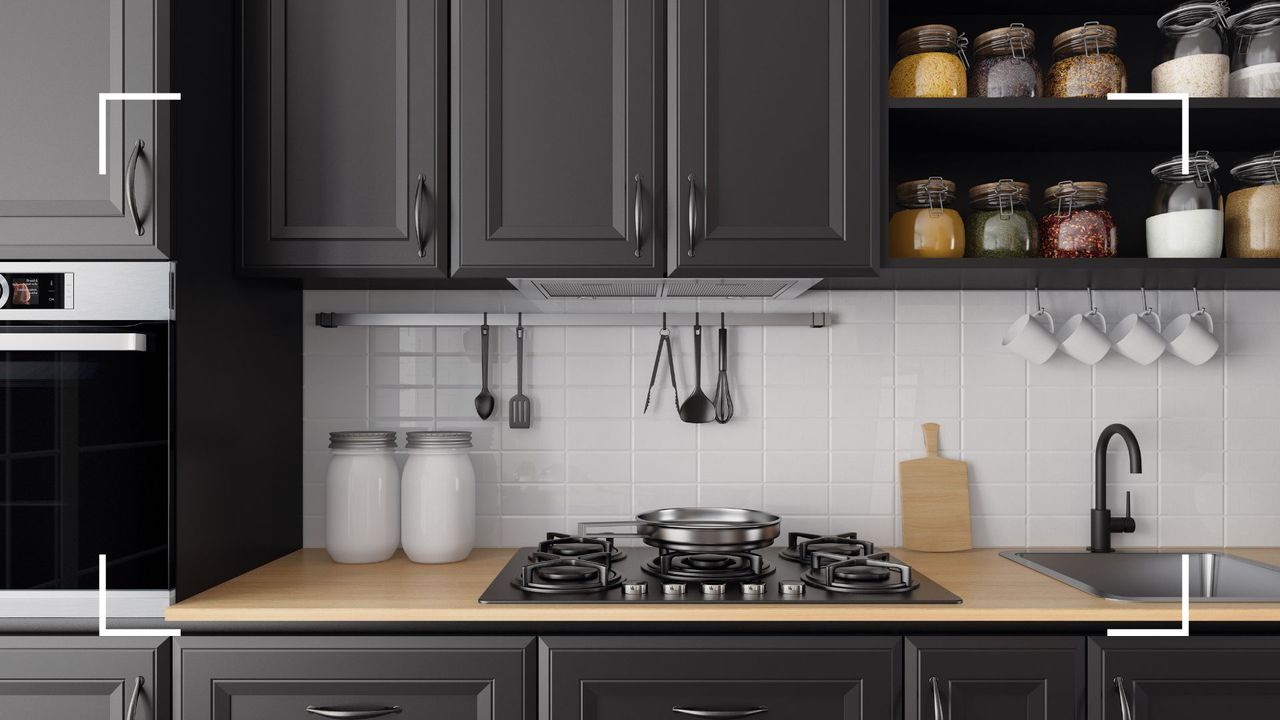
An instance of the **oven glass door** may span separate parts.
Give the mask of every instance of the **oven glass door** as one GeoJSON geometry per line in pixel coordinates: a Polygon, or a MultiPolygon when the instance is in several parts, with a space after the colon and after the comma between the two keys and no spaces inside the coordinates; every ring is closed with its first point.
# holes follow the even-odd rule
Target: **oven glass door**
{"type": "Polygon", "coordinates": [[[12,322],[0,326],[0,572],[1,590],[97,589],[97,555],[107,554],[109,589],[168,589],[170,573],[171,379],[171,332],[169,323],[71,323],[51,325],[12,322]]]}

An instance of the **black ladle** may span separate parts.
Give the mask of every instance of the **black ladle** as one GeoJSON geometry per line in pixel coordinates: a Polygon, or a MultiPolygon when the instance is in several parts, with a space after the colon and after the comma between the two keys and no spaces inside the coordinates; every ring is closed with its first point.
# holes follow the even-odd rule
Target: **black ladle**
{"type": "Polygon", "coordinates": [[[716,411],[714,403],[703,391],[701,387],[701,375],[702,353],[701,349],[702,331],[699,314],[695,314],[694,338],[695,360],[695,389],[686,399],[679,409],[679,413],[681,420],[687,423],[709,423],[716,420],[716,411]]]}
{"type": "Polygon", "coordinates": [[[482,375],[482,389],[475,399],[476,412],[481,419],[488,419],[493,413],[495,406],[495,399],[489,388],[489,380],[488,376],[489,366],[489,356],[490,328],[487,322],[487,313],[485,313],[483,323],[481,327],[481,353],[482,375]]]}

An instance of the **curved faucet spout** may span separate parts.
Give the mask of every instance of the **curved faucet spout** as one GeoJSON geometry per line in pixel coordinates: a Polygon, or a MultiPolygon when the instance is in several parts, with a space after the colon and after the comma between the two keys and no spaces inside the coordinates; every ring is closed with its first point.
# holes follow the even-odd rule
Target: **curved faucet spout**
{"type": "Polygon", "coordinates": [[[1106,458],[1108,446],[1112,437],[1119,436],[1124,440],[1129,457],[1130,473],[1137,474],[1142,473],[1141,451],[1136,437],[1130,428],[1122,424],[1112,424],[1105,428],[1099,436],[1095,450],[1095,503],[1091,515],[1091,543],[1089,549],[1094,552],[1111,552],[1111,534],[1116,532],[1133,533],[1137,528],[1129,510],[1128,494],[1126,492],[1126,514],[1124,518],[1113,519],[1107,505],[1107,477],[1106,458]]]}

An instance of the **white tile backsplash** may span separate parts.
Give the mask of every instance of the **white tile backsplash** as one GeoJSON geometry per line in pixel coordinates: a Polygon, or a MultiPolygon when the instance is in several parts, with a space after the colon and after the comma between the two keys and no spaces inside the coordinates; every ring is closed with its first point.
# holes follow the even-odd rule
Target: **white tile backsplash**
{"type": "MultiPolygon", "coordinates": [[[[1004,291],[816,291],[789,302],[610,300],[533,305],[512,291],[307,291],[304,303],[304,543],[322,546],[327,432],[345,428],[463,428],[474,433],[479,538],[482,545],[524,545],[549,530],[572,530],[579,521],[621,519],[653,507],[691,504],[761,507],[786,515],[785,530],[856,531],[885,543],[898,540],[896,463],[922,453],[921,422],[940,422],[943,453],[970,463],[974,539],[979,546],[1082,545],[1087,541],[1094,440],[1104,425],[1123,421],[1134,429],[1144,449],[1144,474],[1132,477],[1118,441],[1107,457],[1112,508],[1122,510],[1125,490],[1131,492],[1140,532],[1115,539],[1120,546],[1280,545],[1280,292],[1201,292],[1225,351],[1200,368],[1168,356],[1145,368],[1114,354],[1092,368],[1060,355],[1043,365],[1030,365],[1000,349],[1004,329],[1033,303],[1028,293],[1004,291]],[[658,374],[649,411],[643,412],[657,328],[531,327],[526,338],[525,383],[535,409],[532,429],[514,431],[505,425],[506,403],[515,390],[514,332],[493,328],[490,382],[499,408],[488,422],[475,418],[473,400],[478,389],[480,336],[478,328],[316,328],[314,312],[677,311],[802,312],[830,309],[838,321],[827,329],[743,327],[731,330],[729,368],[737,414],[728,425],[687,426],[677,419],[665,365],[658,374]]],[[[676,327],[673,338],[681,398],[693,387],[692,333],[676,327]]],[[[1097,292],[1097,302],[1112,324],[1138,307],[1136,292],[1097,292]]],[[[1151,293],[1165,322],[1195,308],[1188,292],[1151,293]]],[[[1083,307],[1082,293],[1043,293],[1043,299],[1060,323],[1083,307]]],[[[703,386],[710,395],[715,383],[715,332],[704,334],[703,386]]]]}

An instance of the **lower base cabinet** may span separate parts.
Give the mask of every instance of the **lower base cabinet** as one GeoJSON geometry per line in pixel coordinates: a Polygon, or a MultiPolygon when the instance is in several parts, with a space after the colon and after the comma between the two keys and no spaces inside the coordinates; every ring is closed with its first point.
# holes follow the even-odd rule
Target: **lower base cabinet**
{"type": "Polygon", "coordinates": [[[183,638],[177,641],[175,670],[180,679],[176,705],[182,720],[264,720],[341,718],[351,720],[392,717],[396,720],[528,720],[533,718],[534,638],[524,637],[413,638],[409,637],[347,638],[304,637],[258,638],[183,638]]]}
{"type": "Polygon", "coordinates": [[[943,637],[907,637],[905,672],[905,717],[909,720],[1084,720],[1087,688],[1085,641],[1083,637],[943,637]]]}
{"type": "Polygon", "coordinates": [[[0,720],[169,720],[171,699],[169,694],[171,665],[168,641],[164,638],[32,637],[0,637],[0,720]]]}
{"type": "Polygon", "coordinates": [[[758,715],[763,718],[818,720],[883,720],[900,717],[899,689],[902,645],[899,637],[594,637],[549,637],[541,638],[539,720],[737,720],[758,715]]]}

